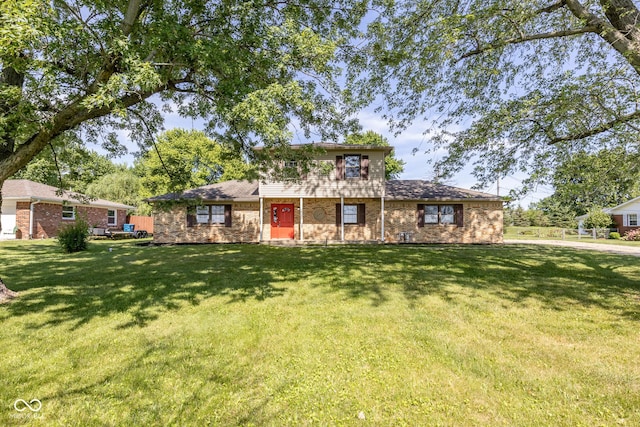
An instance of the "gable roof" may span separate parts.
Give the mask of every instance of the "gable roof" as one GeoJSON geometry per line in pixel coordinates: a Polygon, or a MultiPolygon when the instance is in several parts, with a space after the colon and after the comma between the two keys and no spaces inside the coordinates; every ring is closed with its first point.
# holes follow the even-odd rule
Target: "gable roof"
{"type": "MultiPolygon", "coordinates": [[[[640,197],[637,197],[632,199],[613,207],[603,208],[602,211],[608,214],[614,214],[619,210],[628,206],[629,205],[636,203],[640,201],[640,197]]],[[[576,217],[577,220],[582,220],[586,219],[589,215],[589,213],[587,213],[576,217]]]]}
{"type": "Polygon", "coordinates": [[[258,201],[258,182],[231,180],[187,190],[180,193],[176,192],[152,197],[146,200],[152,202],[188,200],[217,201],[258,201]]]}
{"type": "Polygon", "coordinates": [[[44,184],[24,179],[6,180],[2,187],[2,200],[18,200],[37,201],[59,203],[67,203],[73,205],[84,205],[107,208],[124,209],[135,209],[135,207],[102,199],[86,200],[86,196],[76,192],[64,191],[60,194],[58,188],[44,184]]]}
{"type": "Polygon", "coordinates": [[[386,199],[391,200],[438,200],[455,201],[472,200],[495,201],[503,201],[501,197],[486,193],[470,190],[444,185],[422,180],[392,180],[386,182],[386,199]]]}

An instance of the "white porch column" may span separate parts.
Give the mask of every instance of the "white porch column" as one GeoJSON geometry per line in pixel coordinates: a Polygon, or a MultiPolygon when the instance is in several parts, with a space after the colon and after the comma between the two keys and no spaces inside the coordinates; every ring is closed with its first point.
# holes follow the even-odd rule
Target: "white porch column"
{"type": "Polygon", "coordinates": [[[381,241],[384,242],[385,240],[385,213],[384,215],[385,209],[384,197],[385,196],[381,197],[381,241]]]}
{"type": "Polygon", "coordinates": [[[341,241],[344,241],[344,196],[341,196],[340,200],[341,204],[340,202],[341,208],[340,206],[341,211],[340,215],[341,219],[341,241]]]}
{"type": "Polygon", "coordinates": [[[260,209],[259,216],[259,241],[262,242],[263,240],[263,226],[264,206],[264,201],[263,197],[259,197],[259,206],[260,204],[259,211],[260,209]]]}
{"type": "Polygon", "coordinates": [[[304,214],[303,201],[303,197],[300,197],[299,201],[300,209],[300,230],[299,234],[301,242],[302,241],[304,241],[304,237],[303,226],[304,225],[303,218],[304,214]]]}

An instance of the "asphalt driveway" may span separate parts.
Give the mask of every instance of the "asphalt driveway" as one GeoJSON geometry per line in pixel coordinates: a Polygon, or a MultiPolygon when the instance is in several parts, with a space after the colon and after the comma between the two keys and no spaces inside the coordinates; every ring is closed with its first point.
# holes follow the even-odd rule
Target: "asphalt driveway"
{"type": "Polygon", "coordinates": [[[511,240],[505,239],[504,244],[523,244],[546,245],[569,247],[578,249],[604,252],[618,254],[630,255],[640,257],[640,246],[636,247],[608,244],[595,243],[558,240],[511,240]]]}

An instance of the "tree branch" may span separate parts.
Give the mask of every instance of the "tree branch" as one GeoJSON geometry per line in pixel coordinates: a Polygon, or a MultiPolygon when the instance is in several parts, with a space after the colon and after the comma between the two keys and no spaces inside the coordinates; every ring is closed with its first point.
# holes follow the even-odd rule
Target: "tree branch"
{"type": "Polygon", "coordinates": [[[547,145],[553,145],[558,143],[576,140],[580,140],[605,132],[614,128],[614,127],[640,118],[640,110],[633,111],[633,113],[623,116],[617,118],[590,129],[578,133],[560,137],[551,137],[545,128],[545,132],[550,139],[547,145]]]}
{"type": "Polygon", "coordinates": [[[459,59],[464,59],[508,45],[523,43],[531,41],[572,36],[581,34],[597,32],[598,27],[594,26],[586,26],[581,28],[558,31],[536,34],[526,35],[521,37],[513,38],[489,44],[463,54],[459,59]]]}
{"type": "Polygon", "coordinates": [[[587,26],[592,26],[597,28],[596,32],[617,51],[624,56],[627,61],[634,69],[640,75],[640,46],[635,42],[626,37],[626,35],[620,31],[611,24],[591,12],[577,0],[564,0],[567,7],[574,16],[586,22],[587,26]]]}

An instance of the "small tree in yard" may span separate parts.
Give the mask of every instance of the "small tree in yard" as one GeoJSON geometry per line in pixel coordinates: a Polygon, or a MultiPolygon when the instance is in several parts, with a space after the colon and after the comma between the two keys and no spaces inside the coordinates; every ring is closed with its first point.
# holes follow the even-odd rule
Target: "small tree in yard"
{"type": "Polygon", "coordinates": [[[608,228],[612,223],[612,219],[610,215],[606,213],[600,208],[592,208],[589,212],[587,217],[584,222],[584,227],[589,229],[594,228],[608,228]]]}
{"type": "Polygon", "coordinates": [[[88,245],[89,229],[89,225],[84,219],[77,219],[74,224],[71,224],[61,229],[58,233],[57,239],[62,248],[68,253],[72,253],[86,250],[88,245]]]}

